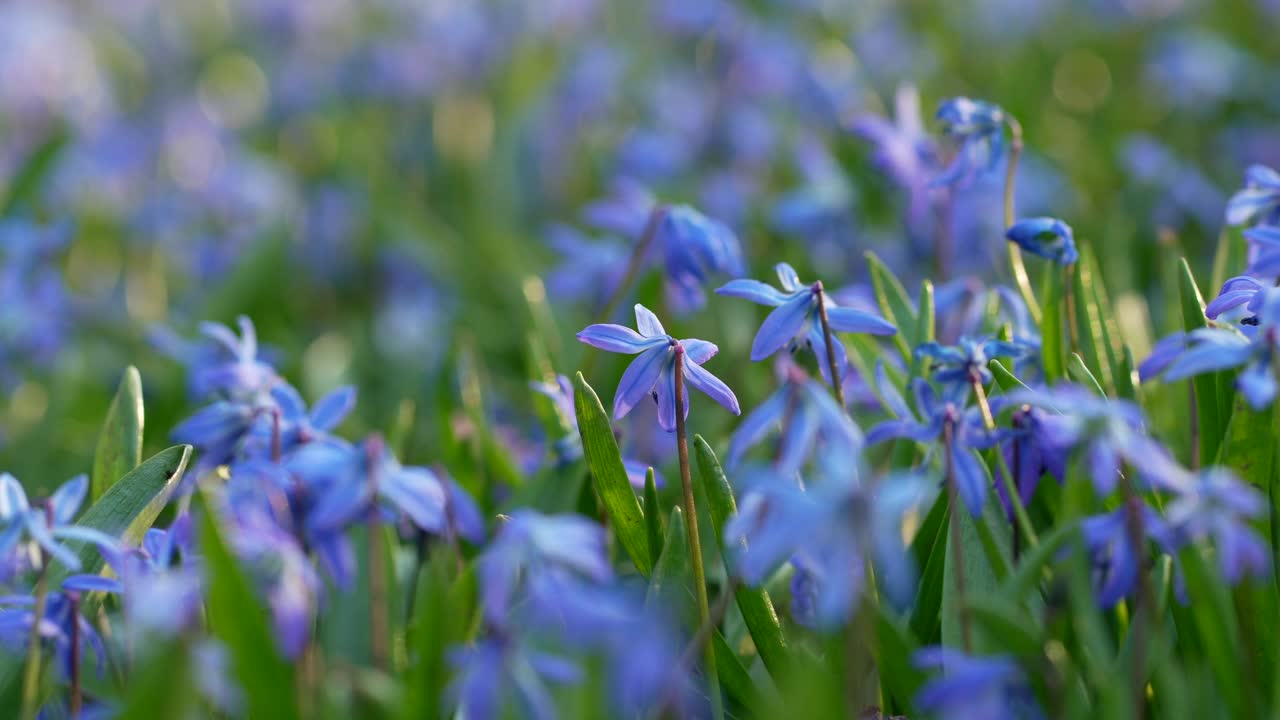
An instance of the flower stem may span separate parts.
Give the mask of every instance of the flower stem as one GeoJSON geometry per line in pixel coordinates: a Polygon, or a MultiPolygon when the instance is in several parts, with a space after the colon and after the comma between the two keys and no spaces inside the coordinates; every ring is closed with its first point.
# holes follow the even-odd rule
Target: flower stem
{"type": "Polygon", "coordinates": [[[629,259],[625,272],[606,304],[600,318],[600,322],[606,323],[610,322],[626,295],[630,286],[638,275],[644,264],[644,261],[655,238],[657,229],[666,211],[666,206],[659,204],[652,210],[640,237],[629,259]]]}
{"type": "Polygon", "coordinates": [[[1079,351],[1079,344],[1077,322],[1074,299],[1074,277],[1075,264],[1071,263],[1063,266],[1064,277],[1062,299],[1064,310],[1063,317],[1067,318],[1068,337],[1069,343],[1068,358],[1079,351]]]}
{"type": "Polygon", "coordinates": [[[82,695],[80,671],[81,646],[79,622],[80,600],[78,593],[69,593],[70,609],[70,692],[69,705],[70,717],[74,720],[80,717],[82,704],[82,695]]]}
{"type": "MultiPolygon", "coordinates": [[[[1011,472],[998,446],[993,453],[996,459],[998,472],[1012,508],[1016,522],[1015,527],[1018,531],[1015,537],[1021,536],[1025,538],[1031,547],[1037,546],[1039,541],[1011,472]]],[[[989,431],[994,430],[996,426],[985,391],[978,373],[970,373],[971,386],[983,417],[985,427],[989,431]]],[[[1015,453],[1017,452],[1017,441],[1014,440],[1015,453]]],[[[1017,456],[1015,455],[1015,466],[1017,466],[1017,456]]]]}
{"type": "Polygon", "coordinates": [[[950,508],[949,527],[949,543],[952,547],[952,559],[955,564],[955,577],[957,597],[956,601],[959,605],[958,617],[960,622],[963,649],[967,653],[972,653],[972,645],[969,624],[968,612],[964,605],[966,597],[966,577],[959,523],[959,513],[964,511],[960,505],[953,461],[954,443],[954,420],[946,419],[943,425],[945,479],[948,495],[948,503],[950,508]]]}
{"type": "Polygon", "coordinates": [[[1126,529],[1129,541],[1138,554],[1138,581],[1134,603],[1135,607],[1130,625],[1132,636],[1132,689],[1135,719],[1140,720],[1145,716],[1146,696],[1146,684],[1145,671],[1146,661],[1147,623],[1155,620],[1155,610],[1147,568],[1146,534],[1141,509],[1141,503],[1127,475],[1122,473],[1120,477],[1126,512],[1126,529]]]}
{"type": "MultiPolygon", "coordinates": [[[[683,497],[683,513],[690,550],[690,557],[700,624],[710,625],[710,612],[691,476],[687,442],[686,422],[684,412],[685,402],[683,373],[684,347],[678,344],[674,348],[674,399],[676,423],[677,446],[683,497]]],[[[704,653],[707,679],[713,720],[723,720],[724,712],[715,660],[714,647],[707,643],[704,653]]]]}
{"type": "Polygon", "coordinates": [[[48,587],[47,568],[49,559],[47,553],[40,549],[41,567],[35,584],[32,622],[22,688],[22,706],[21,717],[25,720],[33,720],[37,716],[40,684],[40,672],[42,664],[40,626],[46,610],[48,587]]]}
{"type": "MultiPolygon", "coordinates": [[[[1010,131],[1010,146],[1004,193],[1004,218],[1006,230],[1015,223],[1015,188],[1017,164],[1023,149],[1022,129],[1019,122],[1013,116],[1006,113],[1006,122],[1010,131]]],[[[1008,256],[1013,277],[1034,321],[1039,324],[1041,315],[1038,303],[1030,282],[1020,249],[1016,243],[1006,242],[1008,256]]]]}
{"type": "MultiPolygon", "coordinates": [[[[376,509],[372,509],[369,514],[366,527],[366,549],[369,578],[370,650],[373,666],[381,670],[388,669],[388,651],[389,625],[387,615],[387,595],[385,559],[379,537],[381,530],[376,509]]],[[[366,445],[368,460],[369,483],[372,496],[376,499],[378,478],[376,470],[384,448],[381,438],[376,437],[369,440],[366,445]]]]}
{"type": "Polygon", "coordinates": [[[825,295],[822,281],[818,281],[813,284],[813,289],[818,305],[819,315],[824,337],[826,359],[831,376],[834,395],[840,407],[847,412],[842,384],[842,378],[840,374],[834,346],[837,341],[834,337],[830,327],[828,316],[825,304],[825,295]]]}

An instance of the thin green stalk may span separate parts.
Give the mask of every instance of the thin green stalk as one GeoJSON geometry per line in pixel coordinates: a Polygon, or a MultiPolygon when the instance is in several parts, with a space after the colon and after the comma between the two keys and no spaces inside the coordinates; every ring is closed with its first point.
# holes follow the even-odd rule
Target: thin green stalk
{"type": "MultiPolygon", "coordinates": [[[[1019,532],[1027,541],[1031,547],[1037,546],[1039,541],[1013,477],[1002,453],[997,447],[994,452],[1001,480],[1014,512],[1016,526],[1019,532]]],[[[983,417],[985,427],[988,431],[994,430],[996,426],[985,391],[980,379],[976,373],[971,373],[970,379],[973,392],[983,417]]]]}
{"type": "MultiPolygon", "coordinates": [[[[370,511],[366,526],[366,552],[369,576],[370,650],[373,667],[386,671],[389,666],[388,642],[390,633],[387,612],[387,595],[385,559],[379,537],[381,528],[376,511],[370,511]]],[[[368,458],[369,480],[373,496],[377,497],[377,484],[379,480],[376,474],[376,468],[385,447],[381,438],[375,437],[368,441],[366,446],[368,458]]]]}
{"type": "Polygon", "coordinates": [[[952,549],[952,559],[955,564],[955,572],[956,588],[963,649],[967,653],[972,653],[972,646],[968,614],[965,604],[966,600],[966,574],[958,517],[963,510],[959,502],[953,459],[954,443],[954,422],[948,418],[943,425],[945,480],[950,508],[949,519],[949,543],[952,549]]]}
{"type": "Polygon", "coordinates": [[[842,384],[842,378],[840,374],[834,346],[837,341],[834,337],[830,327],[827,310],[825,304],[825,296],[822,282],[818,281],[813,284],[813,289],[818,305],[820,321],[824,335],[826,358],[832,381],[833,390],[835,398],[842,409],[846,408],[842,384]]]}
{"type": "Polygon", "coordinates": [[[38,708],[40,681],[40,673],[42,662],[40,625],[46,609],[48,586],[47,570],[49,557],[42,548],[40,552],[41,566],[34,590],[33,618],[23,679],[21,718],[25,720],[34,720],[37,714],[38,708]]]}
{"type": "MultiPolygon", "coordinates": [[[[692,482],[688,452],[686,422],[684,412],[685,402],[683,372],[684,356],[684,347],[676,343],[674,350],[674,398],[676,421],[677,446],[683,497],[683,513],[690,550],[690,557],[700,624],[709,626],[711,619],[692,482]]],[[[723,720],[724,711],[715,660],[714,646],[707,642],[704,650],[705,666],[713,720],[723,720]]]]}
{"type": "Polygon", "coordinates": [[[1146,702],[1146,681],[1145,674],[1148,624],[1155,622],[1155,609],[1147,568],[1146,536],[1141,510],[1141,503],[1127,474],[1121,474],[1121,489],[1126,511],[1126,530],[1129,541],[1138,553],[1138,582],[1130,626],[1132,637],[1132,690],[1135,720],[1142,720],[1145,714],[1146,702]]]}
{"type": "MultiPolygon", "coordinates": [[[[1004,217],[1006,229],[1015,223],[1015,193],[1016,169],[1023,147],[1022,129],[1016,118],[1006,112],[1006,122],[1010,131],[1010,139],[1009,158],[1006,175],[1004,195],[1004,217]]],[[[1041,312],[1022,258],[1021,250],[1016,243],[1006,242],[1011,271],[1015,281],[1033,319],[1037,324],[1040,322],[1041,312]]]]}
{"type": "Polygon", "coordinates": [[[1064,281],[1062,300],[1065,310],[1063,316],[1067,318],[1069,349],[1067,355],[1069,359],[1072,353],[1077,353],[1079,349],[1078,329],[1074,299],[1074,286],[1073,275],[1075,268],[1075,263],[1063,265],[1064,281]]]}

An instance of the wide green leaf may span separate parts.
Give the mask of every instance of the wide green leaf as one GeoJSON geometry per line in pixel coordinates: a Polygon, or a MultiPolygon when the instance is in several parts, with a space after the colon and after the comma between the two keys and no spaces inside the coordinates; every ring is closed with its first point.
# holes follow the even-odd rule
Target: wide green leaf
{"type": "Polygon", "coordinates": [[[692,596],[690,559],[688,539],[681,507],[675,506],[672,510],[667,526],[664,545],[650,577],[646,598],[646,604],[679,608],[685,612],[684,620],[690,624],[696,624],[697,619],[692,596]]]}
{"type": "Polygon", "coordinates": [[[146,649],[146,660],[133,665],[130,672],[128,690],[116,720],[151,720],[155,718],[186,718],[192,705],[198,698],[191,675],[191,648],[181,638],[148,645],[146,649]]]}
{"type": "Polygon", "coordinates": [[[91,477],[91,500],[96,501],[118,480],[141,463],[144,417],[144,412],[140,374],[134,366],[128,366],[125,371],[108,411],[98,439],[91,477]]]}
{"type": "Polygon", "coordinates": [[[646,480],[643,498],[643,511],[649,548],[653,554],[650,561],[657,566],[659,549],[664,547],[665,529],[657,489],[655,471],[650,466],[646,471],[646,480]]]}
{"type": "Polygon", "coordinates": [[[912,355],[912,337],[918,324],[917,313],[903,285],[889,268],[878,258],[874,252],[868,251],[866,257],[871,276],[874,293],[884,317],[900,329],[893,339],[904,359],[910,362],[912,355]]]}
{"type": "Polygon", "coordinates": [[[444,716],[442,706],[451,673],[447,655],[449,648],[467,641],[468,623],[457,620],[473,616],[476,599],[476,578],[472,564],[459,574],[456,558],[442,547],[426,561],[417,580],[416,599],[408,632],[409,664],[403,676],[406,692],[402,716],[405,720],[444,716]]]}
{"type": "Polygon", "coordinates": [[[1072,276],[1073,289],[1072,293],[1078,346],[1074,351],[1080,355],[1082,363],[1101,387],[1109,389],[1113,387],[1111,365],[1106,354],[1107,334],[1102,315],[1096,299],[1094,286],[1095,280],[1090,264],[1082,260],[1074,264],[1072,276]]]}
{"type": "Polygon", "coordinates": [[[621,545],[642,575],[649,576],[652,566],[646,528],[641,508],[628,477],[609,421],[596,393],[585,380],[581,372],[575,375],[575,409],[585,455],[597,493],[609,518],[610,524],[621,545]]]}
{"type": "MultiPolygon", "coordinates": [[[[751,637],[767,669],[776,678],[788,661],[788,650],[778,617],[769,594],[762,588],[741,587],[737,590],[735,599],[751,637]]],[[[723,526],[737,511],[732,488],[714,452],[701,436],[694,435],[694,444],[700,478],[712,523],[717,547],[724,553],[723,526]]],[[[726,566],[730,562],[725,558],[726,566]]]]}

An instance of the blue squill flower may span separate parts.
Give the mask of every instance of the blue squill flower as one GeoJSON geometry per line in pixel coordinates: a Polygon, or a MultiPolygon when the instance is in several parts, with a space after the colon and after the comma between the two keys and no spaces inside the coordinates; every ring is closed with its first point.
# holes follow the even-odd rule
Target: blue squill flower
{"type": "MultiPolygon", "coordinates": [[[[676,352],[684,352],[683,377],[686,384],[704,393],[736,415],[741,413],[736,396],[723,382],[701,367],[719,351],[713,343],[697,339],[678,340],[667,334],[657,317],[644,306],[637,304],[635,309],[638,332],[616,324],[594,324],[579,332],[577,338],[587,345],[611,352],[638,355],[623,374],[616,391],[613,412],[615,420],[622,418],[646,395],[652,396],[657,403],[659,425],[668,432],[674,432],[676,423],[674,366],[676,352]]],[[[685,392],[683,414],[688,417],[689,403],[685,392]]]]}
{"type": "Polygon", "coordinates": [[[317,401],[309,412],[299,392],[282,379],[269,390],[273,404],[266,411],[255,413],[250,428],[240,442],[238,450],[243,457],[269,458],[275,454],[286,455],[299,446],[316,440],[330,437],[329,432],[338,426],[355,407],[356,391],[353,386],[340,387],[317,401]]]}
{"type": "Polygon", "coordinates": [[[225,530],[225,536],[253,583],[265,597],[272,619],[277,641],[285,657],[294,658],[301,653],[310,637],[323,585],[306,551],[294,537],[280,527],[264,512],[238,513],[232,525],[225,530]]]}
{"type": "MultiPolygon", "coordinates": [[[[763,360],[785,347],[796,347],[804,343],[816,353],[823,378],[832,383],[826,355],[825,339],[819,316],[818,295],[822,288],[819,282],[811,286],[802,284],[793,268],[788,263],[779,263],[776,268],[782,291],[756,280],[740,279],[732,281],[717,290],[717,294],[746,299],[759,304],[775,307],[762,324],[753,342],[751,356],[752,361],[763,360]]],[[[832,332],[866,333],[883,336],[896,334],[896,328],[883,318],[851,308],[837,306],[829,293],[821,292],[832,332]]],[[[838,370],[843,376],[847,367],[847,356],[841,342],[833,344],[838,370]]]]}
{"type": "Polygon", "coordinates": [[[958,395],[967,396],[968,389],[975,379],[985,386],[992,382],[993,376],[988,367],[989,361],[995,357],[1004,356],[1019,359],[1028,354],[1028,349],[1018,343],[1003,341],[992,338],[980,340],[962,336],[955,346],[945,346],[935,342],[927,342],[917,347],[914,352],[915,358],[929,358],[933,380],[943,385],[960,386],[964,389],[958,395]]]}
{"type": "Polygon", "coordinates": [[[932,716],[954,720],[1040,720],[1045,716],[1037,704],[1032,690],[1021,670],[1012,658],[1005,656],[975,657],[950,648],[935,646],[921,649],[914,654],[913,663],[918,669],[941,670],[943,674],[925,684],[915,696],[915,706],[932,716]]]}
{"type": "Polygon", "coordinates": [[[1205,309],[1205,316],[1211,319],[1217,319],[1223,314],[1238,307],[1243,306],[1250,316],[1255,315],[1261,307],[1266,295],[1266,290],[1274,285],[1261,282],[1253,277],[1245,275],[1230,278],[1223,285],[1218,295],[1208,303],[1205,309]]]}
{"type": "MultiPolygon", "coordinates": [[[[106,654],[105,647],[94,625],[78,611],[78,604],[71,600],[80,591],[68,590],[50,592],[46,597],[45,613],[39,624],[39,633],[42,640],[51,645],[59,674],[63,678],[71,677],[72,643],[73,633],[79,636],[80,647],[92,649],[96,660],[98,674],[102,673],[106,654]]],[[[35,622],[34,617],[35,598],[30,595],[12,595],[0,597],[0,645],[16,654],[25,652],[35,622]]]]}
{"type": "Polygon", "coordinates": [[[1231,196],[1226,209],[1226,222],[1231,225],[1245,225],[1260,221],[1270,224],[1280,223],[1280,173],[1269,167],[1257,164],[1246,169],[1246,186],[1231,196]]]}
{"type": "Polygon", "coordinates": [[[1017,390],[1005,396],[1010,405],[1028,405],[1050,411],[1039,417],[1045,437],[1061,452],[1081,451],[1096,488],[1101,495],[1109,495],[1116,487],[1123,463],[1128,463],[1138,469],[1144,478],[1156,478],[1168,473],[1170,462],[1168,452],[1155,440],[1144,433],[1144,420],[1141,410],[1135,405],[1124,400],[1103,398],[1079,386],[1063,383],[1051,388],[1017,390]]]}
{"type": "Polygon", "coordinates": [[[590,240],[580,232],[567,226],[553,226],[547,234],[547,246],[558,253],[562,260],[545,278],[548,294],[554,299],[566,301],[586,301],[603,304],[612,296],[625,273],[630,250],[615,239],[590,240]]]}
{"type": "Polygon", "coordinates": [[[1006,238],[1027,252],[1063,265],[1074,264],[1079,258],[1071,228],[1061,220],[1050,217],[1037,217],[1019,220],[1006,230],[1006,238]]]}
{"type": "Polygon", "coordinates": [[[1088,517],[1081,521],[1081,531],[1086,550],[1090,558],[1100,606],[1110,607],[1133,593],[1137,586],[1140,573],[1146,570],[1139,565],[1139,559],[1144,554],[1144,548],[1137,547],[1132,540],[1130,525],[1135,519],[1130,515],[1136,512],[1144,534],[1143,542],[1154,541],[1167,553],[1175,550],[1174,537],[1164,519],[1141,499],[1133,498],[1117,509],[1109,513],[1088,517]]]}
{"type": "Polygon", "coordinates": [[[1257,276],[1270,277],[1280,275],[1280,226],[1270,225],[1261,225],[1244,230],[1243,235],[1249,246],[1247,272],[1257,276]]]}
{"type": "Polygon", "coordinates": [[[966,408],[949,398],[939,399],[932,386],[921,378],[914,378],[911,387],[919,417],[908,408],[904,399],[884,372],[883,366],[877,366],[877,382],[884,405],[895,418],[881,423],[867,433],[867,444],[874,444],[896,438],[907,438],[920,442],[941,442],[945,427],[949,423],[953,432],[951,446],[943,451],[949,451],[958,493],[974,517],[980,517],[989,481],[986,474],[974,451],[990,448],[999,439],[996,434],[986,430],[983,419],[977,407],[966,408]]]}
{"type": "Polygon", "coordinates": [[[702,287],[715,275],[741,276],[744,271],[740,245],[737,237],[729,227],[686,205],[664,207],[655,232],[655,243],[662,248],[665,266],[667,297],[679,311],[697,310],[706,303],[702,287]]]}
{"type": "Polygon", "coordinates": [[[1223,575],[1232,584],[1239,582],[1246,573],[1260,578],[1270,573],[1270,551],[1265,541],[1250,522],[1266,512],[1266,499],[1256,488],[1240,480],[1228,469],[1208,468],[1179,482],[1178,496],[1166,507],[1165,520],[1179,539],[1193,540],[1212,539],[1223,575]]]}
{"type": "Polygon", "coordinates": [[[1277,381],[1272,369],[1272,360],[1277,347],[1277,329],[1275,322],[1280,319],[1275,311],[1280,309],[1280,294],[1269,290],[1267,299],[1257,318],[1263,318],[1252,339],[1231,328],[1216,327],[1193,330],[1187,337],[1187,348],[1170,363],[1164,373],[1164,379],[1171,382],[1210,372],[1242,368],[1235,381],[1236,388],[1254,409],[1261,409],[1270,405],[1277,394],[1277,381]]]}
{"type": "Polygon", "coordinates": [[[278,378],[273,368],[258,358],[258,346],[255,328],[251,320],[243,315],[237,319],[241,334],[237,336],[227,327],[217,323],[201,323],[201,332],[213,341],[215,350],[213,357],[197,358],[195,363],[190,369],[193,387],[199,395],[217,394],[234,399],[249,399],[268,391],[278,378]]]}
{"type": "Polygon", "coordinates": [[[194,562],[191,549],[191,516],[186,513],[173,522],[168,530],[148,529],[140,546],[108,554],[106,559],[118,578],[126,618],[130,631],[142,638],[154,632],[162,637],[171,637],[189,628],[198,620],[203,598],[203,582],[198,564],[194,562]]]}
{"type": "Polygon", "coordinates": [[[929,182],[937,170],[937,150],[932,139],[926,132],[921,121],[919,93],[913,85],[905,84],[898,87],[895,96],[893,121],[874,115],[862,115],[855,119],[851,127],[853,132],[874,145],[873,164],[901,187],[910,192],[909,216],[917,219],[929,211],[929,182]]]}
{"type": "Polygon", "coordinates": [[[941,174],[932,181],[934,185],[947,185],[968,184],[976,175],[992,170],[1003,157],[1005,141],[1004,133],[1005,113],[1000,107],[990,103],[962,97],[958,97],[942,102],[937,113],[937,118],[942,124],[944,134],[960,143],[957,154],[951,165],[941,174]]]}
{"type": "Polygon", "coordinates": [[[1178,357],[1187,347],[1187,333],[1183,331],[1177,331],[1158,341],[1153,347],[1149,355],[1137,366],[1140,382],[1145,382],[1163,373],[1178,357]]]}
{"type": "Polygon", "coordinates": [[[727,464],[731,469],[738,465],[749,448],[760,443],[775,428],[781,429],[782,435],[777,451],[775,466],[780,475],[788,477],[797,472],[819,444],[844,448],[860,448],[862,444],[861,432],[844,409],[840,407],[827,389],[789,361],[783,361],[784,382],[770,397],[746,416],[731,438],[728,450],[727,464]]]}
{"type": "MultiPolygon", "coordinates": [[[[1013,474],[1013,482],[1024,505],[1029,504],[1042,477],[1047,473],[1061,484],[1066,478],[1068,452],[1056,442],[1055,434],[1056,428],[1052,422],[1046,422],[1047,413],[1042,408],[1024,406],[1013,411],[1011,418],[1011,427],[998,430],[1006,468],[1013,474]]],[[[997,481],[995,485],[1007,513],[1012,517],[1012,506],[1003,481],[997,481]]],[[[994,468],[998,479],[1004,476],[1003,467],[994,468]]]]}
{"type": "Polygon", "coordinates": [[[581,578],[583,582],[600,583],[611,578],[612,574],[605,547],[605,533],[603,527],[579,515],[544,515],[532,510],[517,510],[508,518],[494,539],[477,561],[477,570],[482,589],[481,601],[486,618],[495,626],[502,626],[508,617],[522,583],[546,575],[564,580],[581,578]]]}
{"type": "Polygon", "coordinates": [[[515,636],[495,634],[475,644],[452,650],[448,659],[457,672],[448,690],[449,697],[465,717],[475,720],[500,720],[510,712],[509,702],[519,709],[517,715],[535,720],[553,720],[559,716],[550,685],[577,684],[583,675],[577,664],[563,657],[538,651],[515,636]]]}
{"type": "Polygon", "coordinates": [[[79,555],[58,540],[74,540],[109,549],[116,545],[115,539],[98,530],[74,525],[73,520],[88,491],[88,477],[81,475],[64,483],[42,504],[32,507],[20,482],[12,474],[0,473],[0,556],[7,556],[22,543],[24,536],[69,569],[77,571],[80,567],[79,555]]]}

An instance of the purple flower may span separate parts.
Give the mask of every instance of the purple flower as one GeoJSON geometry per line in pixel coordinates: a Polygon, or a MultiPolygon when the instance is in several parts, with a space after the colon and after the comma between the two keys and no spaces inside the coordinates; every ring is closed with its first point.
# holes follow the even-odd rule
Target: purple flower
{"type": "Polygon", "coordinates": [[[108,549],[117,544],[115,539],[97,530],[76,526],[72,522],[88,491],[88,477],[81,475],[64,483],[42,504],[32,507],[21,484],[9,473],[0,473],[0,557],[7,557],[21,545],[24,535],[55,559],[71,570],[79,570],[80,560],[72,549],[58,542],[62,540],[80,541],[108,549]]]}
{"type": "Polygon", "coordinates": [[[304,648],[311,633],[322,585],[306,552],[294,537],[280,527],[264,512],[239,512],[224,534],[252,580],[263,594],[272,617],[278,643],[283,654],[291,658],[297,657],[304,648]]]}
{"type": "MultiPolygon", "coordinates": [[[[1065,480],[1067,463],[1067,451],[1057,444],[1055,436],[1056,428],[1052,421],[1046,422],[1048,414],[1040,407],[1024,406],[1013,411],[1011,418],[1011,427],[999,431],[1002,452],[1007,466],[1013,475],[1014,484],[1024,505],[1029,504],[1041,478],[1047,473],[1061,483],[1065,480]]],[[[1003,482],[996,482],[996,489],[1007,512],[1012,519],[1012,506],[1003,482]]],[[[1004,475],[1003,468],[996,467],[998,478],[1004,475]]]]}
{"type": "Polygon", "coordinates": [[[921,649],[914,654],[913,662],[918,669],[942,669],[943,675],[930,681],[922,687],[915,697],[917,707],[927,713],[949,720],[1038,720],[1044,717],[1022,672],[1013,659],[1005,656],[976,657],[945,647],[938,646],[921,649]]]}
{"type": "MultiPolygon", "coordinates": [[[[72,636],[77,633],[82,647],[89,647],[96,657],[98,674],[101,674],[106,654],[104,644],[93,624],[78,611],[78,590],[69,590],[49,592],[46,598],[45,613],[39,624],[40,638],[53,646],[53,654],[62,677],[66,678],[71,676],[72,636]]],[[[35,597],[28,595],[0,596],[0,644],[15,654],[24,653],[28,643],[34,622],[35,597]]]]}
{"type": "Polygon", "coordinates": [[[1006,237],[1027,252],[1063,265],[1074,264],[1079,258],[1071,228],[1061,220],[1050,217],[1038,217],[1019,220],[1006,230],[1006,237]]]}
{"type": "Polygon", "coordinates": [[[945,425],[952,427],[952,442],[943,451],[949,453],[959,495],[975,518],[980,516],[989,482],[985,470],[973,451],[989,448],[996,442],[998,436],[986,430],[978,408],[965,408],[953,399],[944,397],[940,400],[931,385],[921,378],[914,378],[911,387],[919,417],[908,408],[904,399],[884,372],[882,364],[877,366],[877,381],[885,408],[896,418],[880,423],[867,433],[867,444],[874,444],[896,438],[907,438],[920,442],[937,442],[943,437],[945,425]]]}
{"type": "Polygon", "coordinates": [[[1280,275],[1280,227],[1273,225],[1262,225],[1244,230],[1243,235],[1249,245],[1248,257],[1249,261],[1247,272],[1257,276],[1270,277],[1280,275]]]}
{"type": "Polygon", "coordinates": [[[878,169],[890,177],[896,184],[910,192],[910,217],[917,217],[928,209],[929,181],[937,170],[937,152],[934,141],[925,131],[920,116],[919,92],[914,85],[905,84],[898,87],[894,99],[895,120],[891,121],[874,115],[862,115],[855,119],[851,127],[852,131],[876,147],[871,159],[878,169]]]}
{"type": "MultiPolygon", "coordinates": [[[[789,346],[794,348],[803,343],[816,353],[823,376],[830,384],[832,380],[826,356],[826,345],[819,314],[818,296],[822,289],[820,282],[809,286],[802,284],[793,268],[788,263],[779,263],[776,268],[782,291],[759,281],[744,279],[733,280],[717,290],[716,294],[746,299],[759,304],[775,307],[762,324],[753,341],[751,359],[758,362],[789,346]]],[[[863,333],[883,336],[896,334],[896,328],[884,319],[869,313],[837,305],[828,292],[822,295],[831,331],[863,333]]],[[[833,346],[836,356],[838,370],[843,377],[847,367],[847,356],[841,343],[835,342],[833,346]]]]}
{"type": "Polygon", "coordinates": [[[317,401],[310,411],[296,389],[282,379],[269,391],[273,403],[264,411],[253,414],[250,428],[240,442],[239,451],[242,457],[267,458],[275,454],[286,455],[299,446],[314,441],[331,437],[328,433],[339,425],[353,409],[356,401],[356,389],[351,386],[340,387],[317,401]]]}
{"type": "Polygon", "coordinates": [[[1205,315],[1211,319],[1216,319],[1224,313],[1243,305],[1252,316],[1258,312],[1266,295],[1266,291],[1271,285],[1263,283],[1251,276],[1237,276],[1227,280],[1223,285],[1218,295],[1206,306],[1205,315]]]}
{"type": "Polygon", "coordinates": [[[958,152],[950,167],[932,181],[932,185],[960,185],[969,183],[978,174],[990,171],[1000,161],[1004,151],[1004,135],[1005,113],[1001,108],[993,104],[963,97],[958,97],[942,102],[936,117],[942,124],[944,133],[959,143],[958,152]]]}
{"type": "Polygon", "coordinates": [[[1255,164],[1246,169],[1246,185],[1229,199],[1226,211],[1226,222],[1231,225],[1247,225],[1260,220],[1270,224],[1280,223],[1280,173],[1267,166],[1255,164]]]}
{"type": "Polygon", "coordinates": [[[1146,570],[1138,565],[1144,549],[1133,544],[1129,525],[1131,511],[1137,509],[1145,540],[1157,541],[1165,551],[1173,552],[1173,537],[1164,519],[1144,502],[1134,498],[1112,512],[1089,517],[1081,521],[1081,530],[1086,550],[1090,557],[1100,605],[1110,607],[1134,592],[1140,574],[1146,570]]]}
{"type": "Polygon", "coordinates": [[[565,579],[581,578],[596,584],[612,578],[612,571],[605,549],[605,533],[602,527],[579,515],[544,515],[532,510],[518,510],[512,514],[477,561],[477,570],[482,589],[482,605],[487,619],[494,625],[504,626],[522,583],[543,576],[565,579]]]}
{"type": "Polygon", "coordinates": [[[1257,316],[1258,328],[1252,339],[1231,328],[1217,327],[1195,329],[1187,335],[1187,348],[1169,363],[1163,378],[1170,382],[1209,372],[1242,368],[1235,381],[1235,387],[1255,410],[1270,406],[1277,393],[1277,381],[1272,369],[1272,358],[1276,350],[1278,329],[1276,324],[1280,319],[1280,293],[1269,289],[1257,316]]]}
{"type": "Polygon", "coordinates": [[[1239,582],[1246,572],[1256,577],[1265,577],[1271,571],[1269,550],[1265,541],[1251,525],[1251,521],[1265,514],[1266,500],[1256,488],[1239,480],[1231,471],[1219,468],[1210,468],[1189,476],[1180,483],[1179,496],[1166,507],[1165,520],[1179,539],[1198,540],[1212,538],[1224,577],[1232,584],[1239,582]]]}
{"type": "Polygon", "coordinates": [[[843,449],[860,448],[863,440],[859,429],[826,389],[789,361],[782,361],[786,380],[773,394],[745,417],[731,438],[726,463],[732,469],[738,465],[749,448],[762,442],[768,433],[777,427],[782,433],[774,466],[780,475],[788,478],[797,472],[818,446],[837,446],[843,449]]]}
{"type": "MultiPolygon", "coordinates": [[[[676,423],[675,392],[675,354],[684,352],[683,377],[686,384],[704,393],[736,415],[741,413],[736,396],[724,383],[703,368],[703,364],[718,352],[717,345],[698,339],[678,340],[667,334],[657,317],[644,306],[637,304],[635,308],[638,333],[623,326],[612,324],[594,324],[577,333],[578,339],[588,345],[611,352],[638,355],[624,373],[619,383],[614,402],[614,419],[621,419],[646,395],[652,396],[657,403],[659,425],[668,432],[674,432],[676,423]]],[[[683,413],[687,418],[689,407],[686,392],[683,413]]]]}
{"type": "Polygon", "coordinates": [[[689,206],[679,205],[664,208],[656,229],[655,241],[663,250],[667,283],[667,294],[674,307],[684,311],[697,310],[705,304],[702,286],[715,274],[737,277],[744,273],[743,262],[738,238],[729,227],[700,213],[689,206]]]}
{"type": "Polygon", "coordinates": [[[199,567],[193,560],[191,545],[191,515],[184,514],[174,521],[168,530],[149,529],[139,547],[108,554],[107,559],[118,578],[129,628],[143,637],[153,632],[167,638],[187,629],[198,619],[202,601],[203,583],[199,567]]]}
{"type": "Polygon", "coordinates": [[[583,234],[572,228],[558,225],[551,228],[547,237],[547,245],[561,255],[562,262],[546,276],[547,290],[551,297],[567,301],[587,301],[604,304],[616,290],[618,284],[624,275],[630,251],[618,241],[609,239],[591,242],[583,234]]]}

